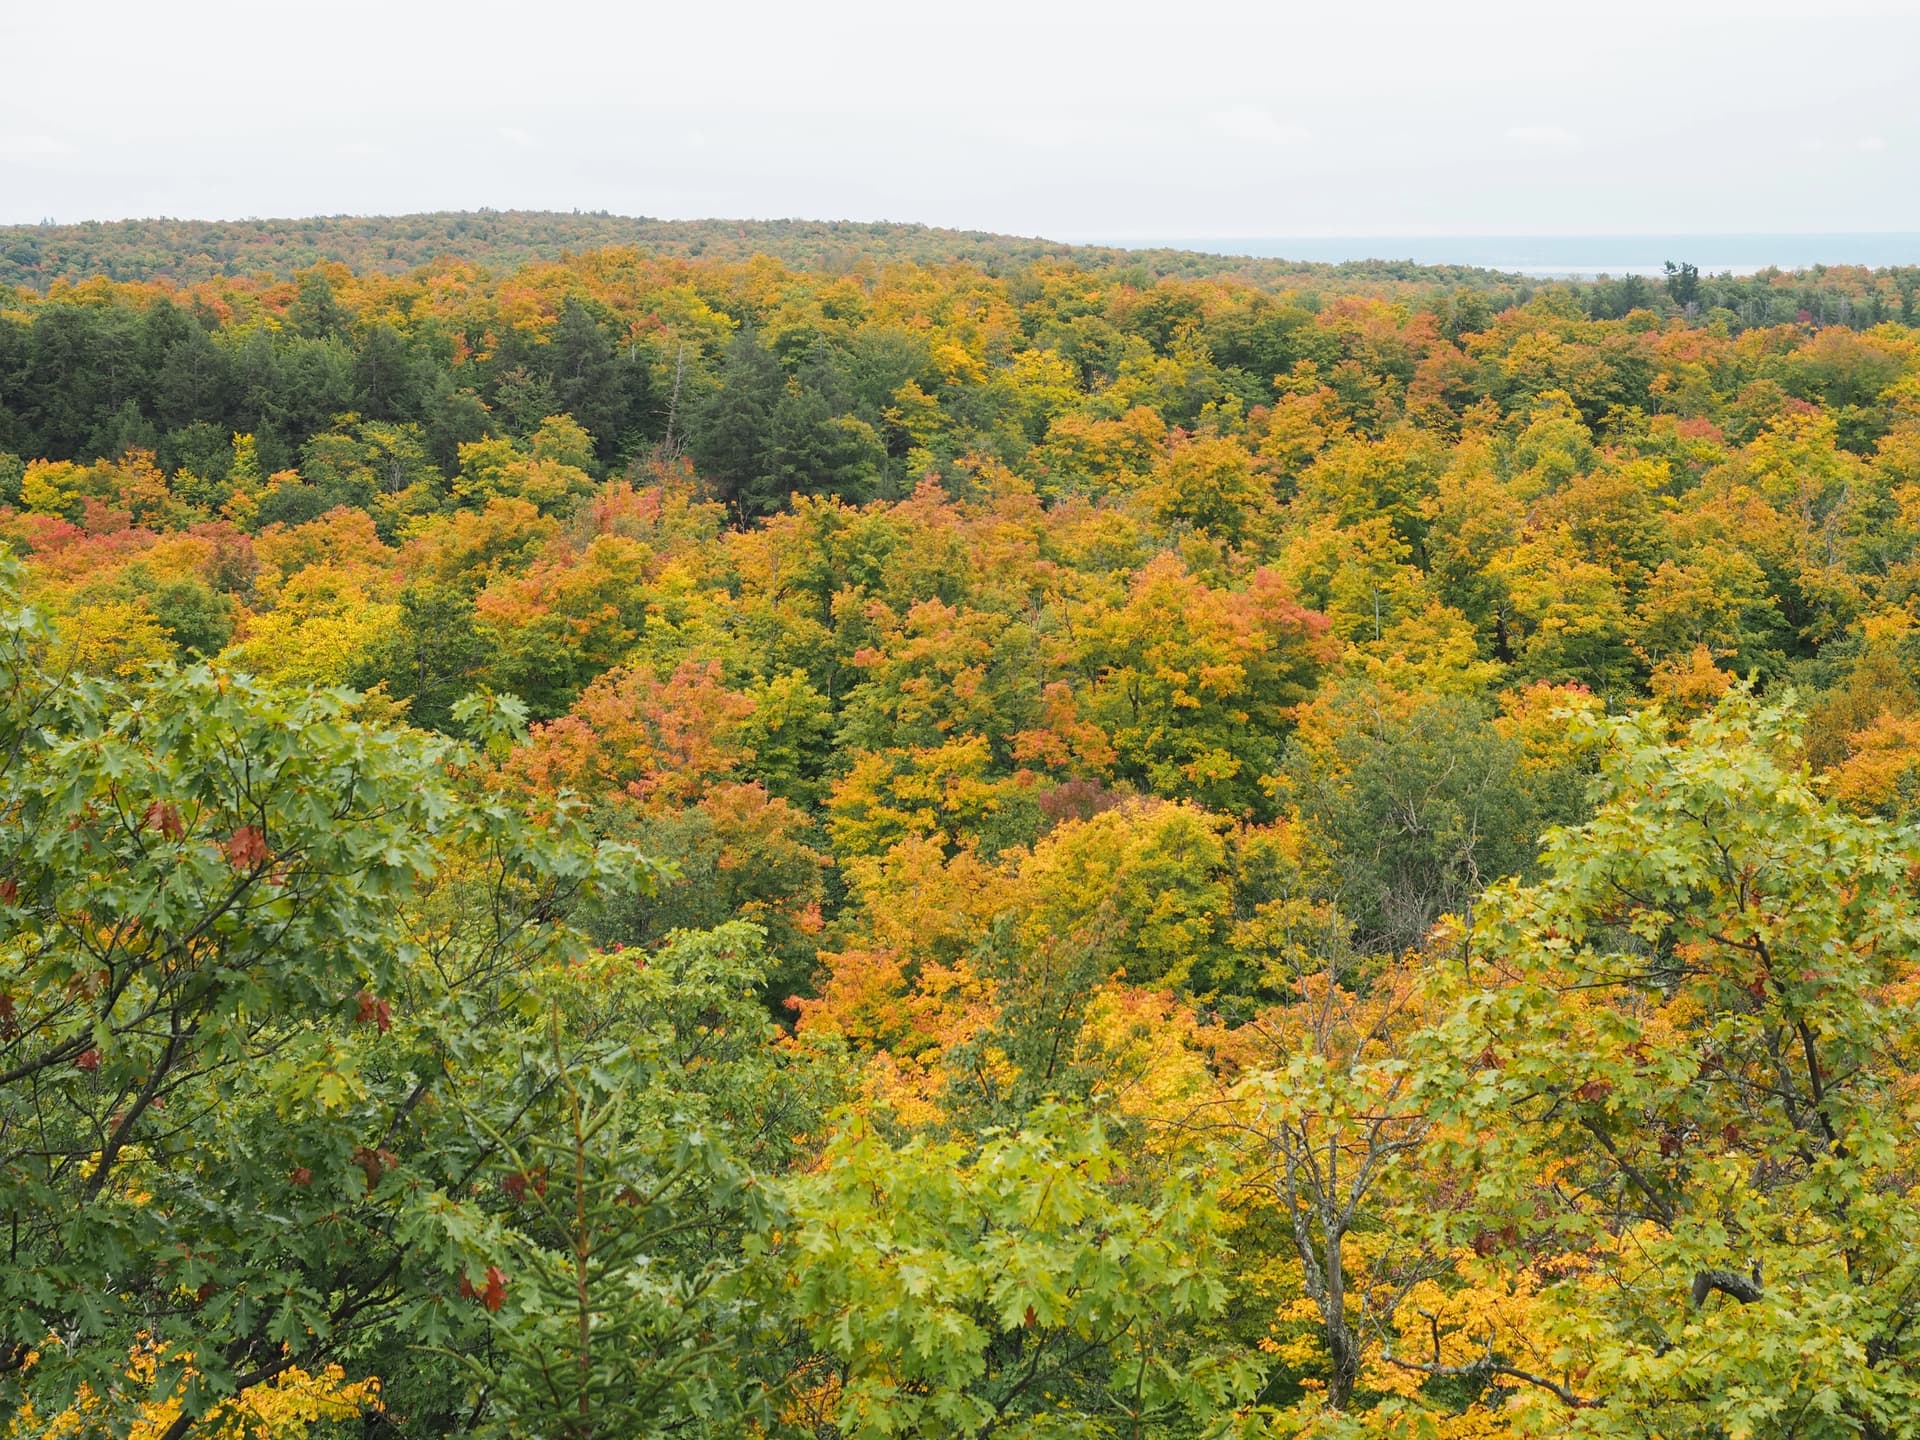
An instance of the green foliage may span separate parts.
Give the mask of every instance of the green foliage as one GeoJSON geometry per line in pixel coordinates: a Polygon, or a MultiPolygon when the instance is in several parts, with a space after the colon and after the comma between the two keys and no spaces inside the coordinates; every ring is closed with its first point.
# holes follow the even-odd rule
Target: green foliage
{"type": "Polygon", "coordinates": [[[1223,1306],[1228,1252],[1218,1239],[1218,1219],[1201,1176],[1175,1177],[1158,1196],[1129,1196],[1103,1125],[1086,1115],[1050,1106],[1017,1132],[988,1134],[975,1155],[956,1144],[888,1145],[868,1122],[851,1121],[828,1150],[822,1170],[789,1186],[792,1302],[822,1356],[823,1418],[849,1436],[1092,1436],[1116,1427],[1141,1435],[1184,1433],[1252,1390],[1252,1370],[1196,1340],[1188,1328],[1223,1306]]]}
{"type": "Polygon", "coordinates": [[[821,1096],[818,1075],[769,1043],[769,1023],[757,1000],[764,962],[758,933],[737,923],[705,934],[678,934],[656,951],[605,955],[595,965],[548,972],[486,1060],[488,1083],[466,1087],[456,1101],[463,1120],[490,1145],[471,1200],[438,1217],[463,1254],[458,1287],[485,1318],[486,1344],[456,1353],[486,1405],[483,1433],[616,1438],[696,1427],[700,1433],[725,1433],[766,1410],[781,1383],[779,1327],[751,1293],[748,1241],[771,1231],[780,1207],[763,1178],[793,1163],[797,1139],[819,1122],[821,1096]]]}
{"type": "Polygon", "coordinates": [[[327,1296],[299,1274],[318,1254],[287,1215],[313,1207],[286,1179],[297,1155],[310,1171],[343,1161],[355,1126],[340,1112],[354,1087],[330,1038],[355,1015],[356,995],[391,995],[401,957],[394,907],[435,864],[423,832],[450,823],[454,802],[439,773],[449,754],[442,743],[382,735],[351,722],[337,694],[278,700],[245,681],[199,665],[120,687],[96,681],[63,683],[38,668],[45,637],[28,612],[13,611],[8,624],[4,776],[6,939],[0,971],[7,1020],[0,1034],[0,1204],[14,1238],[4,1286],[8,1346],[34,1347],[49,1333],[71,1337],[42,1360],[35,1384],[70,1367],[98,1377],[102,1358],[119,1363],[136,1332],[173,1342],[228,1332],[237,1349],[194,1343],[205,1385],[227,1384],[249,1355],[250,1336],[282,1343],[364,1301],[365,1272],[327,1296]],[[258,1130],[239,1129],[229,1096],[248,1086],[258,1130]],[[309,1134],[296,1122],[310,1106],[324,1121],[309,1134]]]}
{"type": "Polygon", "coordinates": [[[1470,972],[1440,981],[1455,1009],[1421,1044],[1424,1102],[1446,1138],[1434,1146],[1469,1187],[1470,1204],[1430,1220],[1438,1233],[1502,1232],[1519,1253],[1539,1244],[1582,1256],[1578,1273],[1546,1282],[1546,1336],[1556,1362],[1594,1401],[1568,1418],[1569,1433],[1627,1437],[1707,1432],[1823,1436],[1910,1433],[1919,1398],[1912,1378],[1919,1222],[1910,1184],[1913,1032],[1906,995],[1920,936],[1910,877],[1917,856],[1912,835],[1838,812],[1790,761],[1797,739],[1785,712],[1739,691],[1673,741],[1653,716],[1610,723],[1602,802],[1591,822],[1549,837],[1542,881],[1501,887],[1487,902],[1470,972]]]}
{"type": "Polygon", "coordinates": [[[1408,708],[1363,686],[1339,691],[1322,723],[1332,732],[1327,742],[1291,746],[1283,772],[1283,792],[1328,851],[1342,877],[1341,906],[1369,936],[1395,951],[1416,945],[1442,913],[1462,910],[1491,879],[1520,870],[1542,818],[1522,776],[1520,747],[1493,731],[1486,706],[1462,697],[1435,695],[1408,708]]]}
{"type": "Polygon", "coordinates": [[[0,262],[32,277],[0,310],[0,540],[27,559],[5,572],[0,801],[0,1384],[25,1433],[230,1434],[277,1377],[336,1375],[367,1430],[406,1435],[1132,1434],[1896,1436],[1913,1432],[1915,839],[1896,823],[1920,794],[1920,347],[1906,271],[1536,286],[1505,276],[1093,251],[918,229],[481,215],[263,228],[129,225],[12,237],[0,262]],[[70,266],[141,270],[177,241],[180,282],[41,284],[70,266]],[[1805,770],[1785,693],[1788,676],[1812,698],[1805,770]]]}
{"type": "Polygon", "coordinates": [[[571,950],[570,932],[553,922],[588,885],[631,877],[635,860],[619,848],[595,851],[563,814],[544,827],[463,786],[460,753],[441,739],[378,730],[351,719],[349,696],[331,691],[287,698],[207,665],[161,669],[125,685],[49,674],[41,663],[52,637],[30,609],[5,610],[1,895],[9,930],[0,954],[0,1204],[10,1240],[0,1354],[16,1402],[26,1352],[39,1353],[26,1378],[39,1413],[58,1409],[83,1381],[102,1394],[140,1337],[167,1348],[157,1393],[170,1393],[191,1354],[186,1412],[315,1357],[391,1352],[413,1325],[446,1331],[432,1283],[437,1190],[457,1189],[483,1151],[434,1128],[451,1070],[486,1044],[471,1028],[515,972],[571,950]],[[467,898],[423,926],[453,888],[467,898]]]}

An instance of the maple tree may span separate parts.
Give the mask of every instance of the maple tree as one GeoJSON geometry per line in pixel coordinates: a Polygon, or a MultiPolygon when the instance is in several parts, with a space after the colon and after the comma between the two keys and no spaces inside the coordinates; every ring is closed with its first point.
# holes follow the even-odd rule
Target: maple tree
{"type": "MultiPolygon", "coordinates": [[[[1837,810],[1790,761],[1795,735],[1783,712],[1738,689],[1672,740],[1653,717],[1609,722],[1602,802],[1592,821],[1549,838],[1543,880],[1490,896],[1470,962],[1436,973],[1435,992],[1453,1012],[1421,1038],[1415,1069],[1436,1155],[1460,1176],[1464,1200],[1428,1221],[1441,1241],[1486,1236],[1537,1284],[1531,1320],[1547,1362],[1535,1423],[1578,1434],[1649,1435],[1714,1423],[1761,1433],[1901,1433],[1914,1412],[1909,1363],[1913,1210],[1903,1174],[1909,1147],[1911,1029],[1895,1017],[1913,986],[1916,931],[1907,836],[1837,810]]],[[[1495,1333],[1481,1359],[1462,1362],[1403,1341],[1403,1357],[1438,1370],[1507,1364],[1495,1333]]]]}
{"type": "Polygon", "coordinates": [[[1100,1126],[1060,1110],[1042,1110],[1019,1132],[987,1136],[974,1158],[952,1145],[890,1146],[859,1122],[840,1135],[819,1175],[793,1186],[790,1276],[796,1307],[821,1355],[822,1409],[842,1434],[1068,1434],[1104,1420],[1142,1432],[1203,1420],[1251,1390],[1252,1369],[1230,1351],[1214,1353],[1182,1331],[1223,1304],[1225,1254],[1203,1189],[1174,1180],[1160,1196],[1115,1194],[1113,1152],[1100,1126]]]}

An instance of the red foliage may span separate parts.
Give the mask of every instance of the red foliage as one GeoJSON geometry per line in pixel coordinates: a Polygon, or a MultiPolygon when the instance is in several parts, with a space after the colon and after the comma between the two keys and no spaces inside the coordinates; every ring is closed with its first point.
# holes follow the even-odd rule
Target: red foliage
{"type": "Polygon", "coordinates": [[[621,790],[643,804],[685,804],[697,799],[711,783],[731,773],[744,757],[738,729],[752,712],[753,701],[724,687],[719,662],[683,661],[666,680],[645,668],[608,672],[590,685],[566,716],[534,729],[528,743],[514,754],[509,767],[529,788],[545,794],[568,787],[593,796],[621,790]]]}
{"type": "Polygon", "coordinates": [[[354,1023],[359,1024],[374,1023],[381,1034],[387,1033],[391,1026],[391,1006],[387,1000],[377,997],[364,989],[356,993],[357,1008],[354,1023]]]}
{"type": "Polygon", "coordinates": [[[368,1191],[374,1190],[383,1176],[397,1166],[397,1157],[388,1150],[363,1146],[356,1146],[352,1155],[352,1163],[362,1170],[365,1177],[368,1191]]]}
{"type": "Polygon", "coordinates": [[[246,825],[236,830],[227,842],[226,851],[230,863],[237,869],[255,869],[267,862],[270,853],[263,834],[257,827],[246,825]]]}
{"type": "Polygon", "coordinates": [[[503,1191],[514,1204],[523,1204],[530,1187],[537,1197],[544,1198],[547,1193],[547,1172],[543,1166],[528,1170],[513,1172],[504,1177],[501,1183],[503,1191]]]}
{"type": "Polygon", "coordinates": [[[177,841],[185,837],[186,829],[180,811],[173,805],[157,799],[148,804],[143,819],[143,828],[161,833],[164,838],[177,841]]]}
{"type": "Polygon", "coordinates": [[[477,1300],[490,1312],[498,1312],[503,1304],[507,1278],[497,1266],[489,1265],[486,1270],[484,1287],[475,1287],[469,1278],[463,1273],[459,1283],[459,1293],[462,1298],[477,1300]]]}

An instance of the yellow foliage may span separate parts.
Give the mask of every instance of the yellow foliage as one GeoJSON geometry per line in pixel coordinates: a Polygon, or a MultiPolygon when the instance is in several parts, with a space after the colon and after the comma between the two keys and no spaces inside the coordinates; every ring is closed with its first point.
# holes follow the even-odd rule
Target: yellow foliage
{"type": "Polygon", "coordinates": [[[1669,714],[1680,720],[1692,719],[1710,710],[1735,682],[1737,677],[1715,665],[1713,652],[1704,644],[1697,644],[1683,658],[1678,653],[1669,656],[1654,667],[1649,682],[1655,698],[1669,714]]]}
{"type": "Polygon", "coordinates": [[[1501,713],[1493,722],[1500,734],[1521,745],[1523,766],[1534,772],[1567,769],[1594,753],[1600,741],[1596,731],[1580,722],[1596,720],[1605,713],[1604,703],[1583,685],[1538,683],[1502,694],[1501,713]]]}
{"type": "Polygon", "coordinates": [[[1920,797],[1920,714],[1896,714],[1884,712],[1848,739],[1850,754],[1829,773],[1833,798],[1854,811],[1906,815],[1920,797]]]}
{"type": "Polygon", "coordinates": [[[109,673],[127,677],[150,664],[172,658],[175,650],[168,632],[141,601],[111,600],[80,605],[60,620],[59,631],[63,660],[82,673],[109,673]]]}
{"type": "MultiPolygon", "coordinates": [[[[1175,1000],[1171,993],[1113,985],[1102,986],[1088,1005],[1077,1041],[1077,1062],[1102,1076],[1093,1098],[1131,1119],[1163,1123],[1185,1113],[1212,1084],[1212,1074],[1204,1050],[1204,1035],[1190,1007],[1175,1000]]],[[[1170,1138],[1158,1127],[1148,1133],[1156,1140],[1170,1138]]]]}
{"type": "Polygon", "coordinates": [[[235,667],[267,679],[298,685],[334,685],[346,683],[357,659],[399,625],[402,612],[398,604],[373,598],[361,574],[326,564],[314,564],[297,571],[279,590],[279,608],[246,617],[242,636],[224,655],[235,667]]]}
{"type": "MultiPolygon", "coordinates": [[[[380,1385],[377,1377],[348,1382],[343,1368],[334,1364],[315,1374],[295,1366],[222,1402],[196,1424],[193,1434],[213,1440],[301,1440],[315,1423],[351,1420],[378,1406],[380,1385]]],[[[14,1417],[3,1434],[10,1440],[74,1440],[99,1433],[109,1423],[129,1424],[128,1440],[158,1440],[179,1418],[187,1376],[171,1398],[139,1402],[135,1415],[109,1415],[109,1402],[84,1389],[73,1407],[40,1419],[29,1404],[14,1417]]],[[[145,1343],[130,1355],[126,1374],[140,1389],[154,1385],[165,1352],[145,1343]]]]}

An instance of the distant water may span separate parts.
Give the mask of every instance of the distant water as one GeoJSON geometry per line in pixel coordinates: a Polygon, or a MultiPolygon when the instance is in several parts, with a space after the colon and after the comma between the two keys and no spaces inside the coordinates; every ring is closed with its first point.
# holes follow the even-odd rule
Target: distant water
{"type": "Polygon", "coordinates": [[[1323,262],[1378,260],[1475,266],[1545,278],[1664,274],[1664,262],[1692,263],[1704,274],[1747,274],[1766,268],[1801,269],[1817,265],[1863,265],[1877,267],[1920,264],[1920,233],[1894,233],[1548,236],[1218,238],[1214,237],[1131,238],[1101,242],[1136,248],[1170,247],[1215,253],[1323,262]]]}

